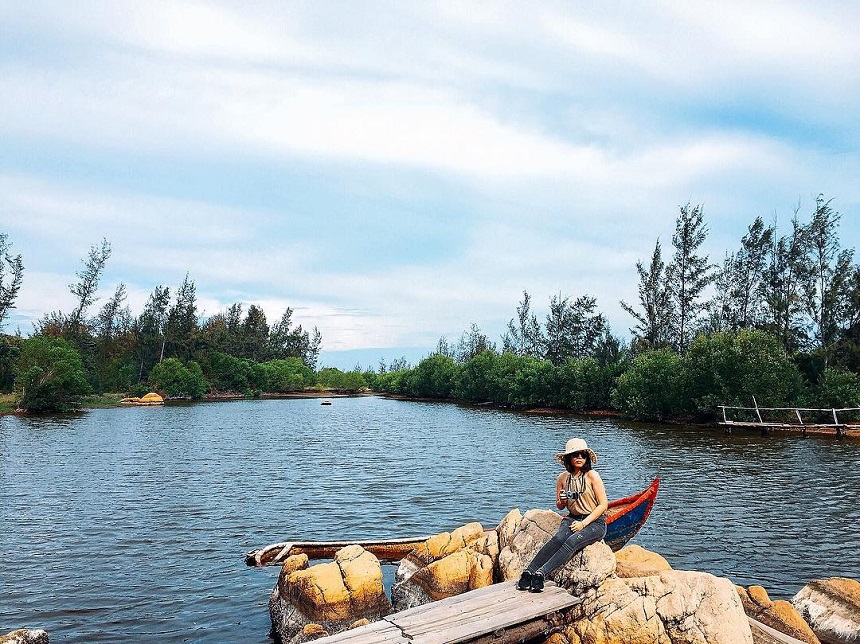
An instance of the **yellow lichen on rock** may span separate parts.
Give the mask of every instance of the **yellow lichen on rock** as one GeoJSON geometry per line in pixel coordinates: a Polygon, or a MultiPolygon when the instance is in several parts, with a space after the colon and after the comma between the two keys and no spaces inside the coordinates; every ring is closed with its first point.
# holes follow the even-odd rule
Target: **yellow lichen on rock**
{"type": "Polygon", "coordinates": [[[444,532],[431,537],[412,552],[410,556],[425,564],[433,562],[470,545],[484,536],[484,530],[481,524],[477,522],[472,522],[456,529],[452,532],[444,532]]]}
{"type": "Polygon", "coordinates": [[[289,592],[288,587],[288,580],[290,575],[294,572],[308,568],[309,560],[307,554],[291,555],[285,560],[278,578],[278,589],[282,597],[287,597],[289,592]]]}
{"type": "Polygon", "coordinates": [[[305,570],[299,570],[290,574],[288,580],[289,600],[300,609],[302,613],[312,620],[328,620],[337,621],[350,619],[350,596],[342,577],[340,568],[336,562],[315,565],[305,570]]]}
{"type": "Polygon", "coordinates": [[[412,583],[419,585],[433,600],[441,599],[479,588],[491,585],[492,581],[493,562],[490,557],[466,548],[446,556],[418,570],[411,578],[412,583]]]}
{"type": "Polygon", "coordinates": [[[380,597],[385,595],[381,565],[375,556],[358,545],[353,545],[342,549],[336,553],[335,562],[340,567],[345,587],[350,596],[354,614],[359,614],[378,605],[380,597]]]}

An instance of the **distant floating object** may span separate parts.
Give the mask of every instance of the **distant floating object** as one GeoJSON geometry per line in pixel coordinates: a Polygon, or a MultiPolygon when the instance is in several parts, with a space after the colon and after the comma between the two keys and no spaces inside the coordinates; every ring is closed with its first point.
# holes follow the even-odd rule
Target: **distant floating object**
{"type": "Polygon", "coordinates": [[[326,405],[330,406],[332,404],[330,400],[325,400],[320,403],[322,405],[326,405]]]}
{"type": "Polygon", "coordinates": [[[134,397],[123,398],[120,402],[121,404],[130,405],[145,406],[164,405],[164,399],[158,394],[154,392],[151,392],[140,398],[134,397]]]}

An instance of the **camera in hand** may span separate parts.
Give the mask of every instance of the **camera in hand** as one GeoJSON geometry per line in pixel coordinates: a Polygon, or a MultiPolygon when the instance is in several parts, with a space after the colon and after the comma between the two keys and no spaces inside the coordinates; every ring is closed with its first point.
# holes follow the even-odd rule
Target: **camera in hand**
{"type": "Polygon", "coordinates": [[[574,501],[578,499],[581,493],[574,491],[568,491],[562,490],[560,494],[560,500],[570,500],[574,501]]]}

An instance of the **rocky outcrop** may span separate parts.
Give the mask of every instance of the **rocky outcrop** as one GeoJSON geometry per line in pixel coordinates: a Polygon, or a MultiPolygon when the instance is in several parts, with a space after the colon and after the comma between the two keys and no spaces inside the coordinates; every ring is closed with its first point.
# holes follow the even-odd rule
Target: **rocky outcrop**
{"type": "MultiPolygon", "coordinates": [[[[632,549],[628,556],[622,555],[622,559],[631,562],[628,573],[638,564],[646,574],[663,567],[659,573],[621,579],[616,572],[616,557],[605,543],[599,542],[586,547],[550,578],[583,601],[568,614],[563,632],[553,634],[547,642],[553,644],[701,644],[752,644],[752,636],[739,598],[731,581],[704,573],[671,570],[663,558],[642,549],[632,549]]],[[[501,547],[498,568],[502,579],[517,579],[542,545],[557,531],[561,518],[556,513],[532,509],[517,521],[516,515],[508,515],[499,529],[501,547]]]]}
{"type": "Polygon", "coordinates": [[[816,580],[806,585],[792,598],[791,602],[811,627],[823,644],[860,644],[860,582],[854,579],[839,577],[822,580],[816,580]]]}
{"type": "Polygon", "coordinates": [[[48,644],[49,640],[47,632],[43,630],[19,629],[0,636],[0,644],[48,644]]]}
{"type": "Polygon", "coordinates": [[[642,577],[656,575],[672,569],[668,562],[660,555],[635,544],[629,544],[615,553],[616,563],[616,573],[618,577],[627,578],[642,577]]]}
{"type": "MultiPolygon", "coordinates": [[[[606,544],[600,541],[585,548],[549,578],[581,600],[579,604],[565,611],[563,628],[545,640],[549,644],[754,644],[738,591],[729,580],[704,573],[671,570],[664,558],[636,546],[624,549],[616,556],[606,544]]],[[[432,536],[401,561],[392,590],[393,607],[399,611],[503,581],[516,580],[543,544],[556,532],[562,518],[555,512],[534,509],[522,514],[515,509],[506,516],[495,531],[484,531],[480,523],[468,524],[452,532],[432,536]]],[[[344,629],[360,616],[372,621],[379,599],[360,602],[361,594],[349,593],[347,578],[338,562],[308,567],[299,559],[286,563],[270,601],[273,625],[284,641],[297,644],[344,629]],[[372,609],[364,614],[353,612],[357,605],[372,609]]],[[[336,557],[357,559],[363,551],[354,545],[349,558],[341,550],[336,557]]]]}
{"type": "Polygon", "coordinates": [[[299,635],[311,639],[316,636],[315,624],[330,634],[344,630],[360,618],[376,619],[390,612],[391,608],[383,587],[381,566],[377,558],[356,544],[337,551],[333,562],[306,567],[307,560],[301,561],[301,555],[288,558],[269,601],[269,607],[273,628],[282,640],[288,642],[299,635]],[[310,630],[303,634],[306,626],[310,630]]]}
{"type": "Polygon", "coordinates": [[[582,604],[574,609],[565,628],[553,642],[557,644],[612,644],[620,642],[627,644],[753,644],[752,636],[738,596],[731,582],[705,573],[681,571],[666,571],[657,576],[629,579],[623,579],[613,576],[585,596],[582,604]]]}
{"type": "Polygon", "coordinates": [[[820,644],[819,640],[810,627],[791,603],[784,600],[771,600],[767,592],[763,587],[755,585],[747,588],[737,587],[737,591],[741,599],[744,610],[747,615],[776,630],[808,644],[820,644]]]}

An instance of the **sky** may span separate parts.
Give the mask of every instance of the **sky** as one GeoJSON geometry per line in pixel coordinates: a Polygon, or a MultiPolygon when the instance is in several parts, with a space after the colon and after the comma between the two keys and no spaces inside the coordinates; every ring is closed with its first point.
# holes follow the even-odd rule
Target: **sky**
{"type": "Polygon", "coordinates": [[[703,249],[715,263],[735,248],[757,215],[785,230],[796,208],[807,219],[819,193],[841,214],[842,247],[854,248],[860,237],[860,2],[837,2],[334,2],[0,1],[0,229],[25,262],[24,284],[4,331],[28,335],[44,313],[75,308],[69,288],[90,247],[107,238],[112,248],[92,315],[120,283],[126,284],[131,312],[137,315],[157,284],[177,288],[187,274],[196,284],[200,314],[209,317],[235,302],[261,305],[273,324],[289,306],[303,328],[319,327],[324,344],[319,364],[348,368],[402,356],[413,362],[432,352],[441,336],[453,342],[473,323],[498,341],[526,289],[538,314],[545,316],[551,296],[592,295],[615,333],[625,338],[633,321],[618,301],[637,302],[636,261],[647,261],[657,239],[668,249],[680,205],[702,204],[710,233],[703,249]]]}

